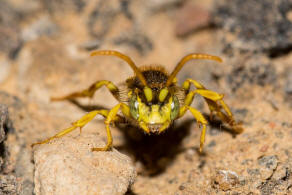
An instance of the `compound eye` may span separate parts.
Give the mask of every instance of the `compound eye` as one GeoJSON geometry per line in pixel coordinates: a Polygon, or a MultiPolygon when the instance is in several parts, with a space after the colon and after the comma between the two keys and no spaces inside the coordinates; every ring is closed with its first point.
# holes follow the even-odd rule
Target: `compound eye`
{"type": "Polygon", "coordinates": [[[139,103],[137,99],[137,97],[134,93],[134,96],[133,94],[130,100],[130,112],[133,118],[138,119],[139,117],[139,103]]]}
{"type": "Polygon", "coordinates": [[[179,102],[178,98],[174,95],[173,97],[172,95],[171,110],[170,116],[171,120],[172,120],[176,119],[179,113],[179,107],[180,109],[179,102]]]}

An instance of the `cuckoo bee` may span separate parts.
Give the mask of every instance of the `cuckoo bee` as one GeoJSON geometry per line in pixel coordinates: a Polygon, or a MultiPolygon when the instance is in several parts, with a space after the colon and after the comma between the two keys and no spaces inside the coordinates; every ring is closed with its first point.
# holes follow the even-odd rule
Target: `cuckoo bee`
{"type": "Polygon", "coordinates": [[[219,62],[222,62],[221,58],[216,56],[206,54],[194,53],[187,55],[180,60],[171,74],[168,74],[162,66],[151,66],[137,67],[130,57],[117,51],[109,50],[99,50],[91,53],[91,56],[115,56],[125,61],[130,66],[134,73],[134,76],[130,77],[123,83],[119,87],[110,81],[104,80],[100,80],[94,83],[88,88],[82,91],[72,93],[62,97],[57,97],[51,98],[52,101],[71,100],[77,98],[83,98],[85,97],[92,98],[97,90],[104,86],[108,89],[119,103],[110,110],[103,109],[91,111],[78,120],[72,123],[72,126],[43,141],[32,144],[33,146],[39,144],[44,144],[53,139],[58,138],[78,128],[82,128],[97,115],[102,115],[105,119],[105,127],[107,134],[107,143],[104,147],[98,148],[92,148],[92,151],[107,151],[111,149],[113,145],[113,141],[109,124],[127,121],[142,130],[147,134],[159,134],[163,132],[177,119],[185,115],[188,110],[196,120],[198,124],[202,127],[200,139],[200,151],[202,151],[205,139],[207,121],[201,113],[195,108],[190,106],[196,94],[203,97],[209,108],[211,115],[215,114],[224,122],[228,124],[232,130],[238,133],[242,132],[243,128],[235,121],[229,108],[222,99],[224,95],[207,89],[199,82],[193,79],[186,79],[180,87],[177,83],[176,76],[184,65],[190,60],[195,59],[211,60],[219,62]],[[189,88],[194,84],[195,90],[189,88]]]}

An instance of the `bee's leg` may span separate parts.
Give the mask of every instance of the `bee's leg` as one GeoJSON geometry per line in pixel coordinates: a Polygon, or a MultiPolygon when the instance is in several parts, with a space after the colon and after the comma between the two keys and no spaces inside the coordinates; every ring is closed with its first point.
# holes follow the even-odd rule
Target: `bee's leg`
{"type": "Polygon", "coordinates": [[[197,81],[192,79],[187,79],[183,84],[183,88],[188,91],[190,88],[190,84],[192,84],[199,90],[205,90],[200,92],[203,92],[198,94],[202,95],[207,103],[211,113],[211,118],[213,113],[216,113],[219,118],[223,121],[229,124],[234,132],[238,133],[242,133],[243,129],[240,124],[236,123],[233,117],[233,115],[229,108],[223,100],[223,99],[223,95],[217,93],[209,90],[207,89],[201,84],[197,81]],[[218,99],[216,98],[220,95],[222,98],[218,99]],[[221,112],[223,108],[224,112],[221,112]]]}
{"type": "Polygon", "coordinates": [[[188,93],[185,99],[185,105],[181,107],[179,113],[179,117],[181,117],[185,114],[188,109],[196,119],[198,124],[203,126],[200,139],[200,152],[202,152],[203,147],[205,140],[206,129],[207,121],[204,117],[199,111],[194,108],[190,107],[190,105],[192,102],[195,94],[197,93],[203,96],[204,97],[206,96],[210,98],[215,101],[219,100],[223,98],[223,96],[215,92],[210,91],[203,89],[198,89],[188,93]]]}
{"type": "Polygon", "coordinates": [[[89,88],[79,92],[75,92],[65,96],[59,97],[51,97],[51,101],[52,101],[71,100],[75,98],[82,97],[87,97],[92,98],[94,94],[96,91],[97,90],[103,86],[106,86],[115,98],[118,99],[118,94],[119,90],[117,86],[114,85],[111,81],[101,80],[102,81],[98,81],[92,84],[89,88]]]}
{"type": "MultiPolygon", "coordinates": [[[[53,136],[45,140],[35,143],[31,145],[32,147],[39,144],[43,144],[47,143],[53,139],[62,137],[63,136],[68,133],[69,133],[79,127],[80,129],[86,125],[89,122],[98,114],[102,115],[102,116],[106,117],[109,115],[109,111],[107,110],[96,110],[91,112],[90,112],[82,117],[81,119],[77,120],[77,121],[72,123],[72,127],[67,128],[53,136]]],[[[119,121],[123,120],[123,118],[117,115],[113,119],[113,121],[119,121]]]]}
{"type": "Polygon", "coordinates": [[[126,104],[122,103],[120,103],[118,104],[110,110],[107,116],[105,121],[107,136],[107,143],[105,147],[99,148],[92,148],[92,151],[107,151],[111,149],[113,141],[111,133],[109,126],[111,123],[111,122],[115,121],[118,115],[117,114],[121,106],[121,108],[123,113],[128,112],[129,112],[129,108],[126,104]]]}
{"type": "Polygon", "coordinates": [[[200,138],[200,152],[202,152],[205,140],[206,128],[207,123],[208,125],[207,121],[201,113],[197,110],[196,109],[186,105],[182,107],[181,106],[180,113],[181,113],[185,114],[184,113],[188,110],[189,110],[197,121],[198,124],[203,126],[200,138]]]}
{"type": "MultiPolygon", "coordinates": [[[[224,96],[215,92],[204,89],[197,89],[192,91],[191,91],[186,95],[184,103],[186,106],[190,106],[194,98],[195,94],[198,94],[202,96],[206,99],[207,98],[212,99],[208,101],[214,102],[213,101],[216,103],[216,101],[222,100],[223,97],[224,96]]],[[[182,107],[180,110],[180,118],[186,112],[186,108],[182,107]]]]}

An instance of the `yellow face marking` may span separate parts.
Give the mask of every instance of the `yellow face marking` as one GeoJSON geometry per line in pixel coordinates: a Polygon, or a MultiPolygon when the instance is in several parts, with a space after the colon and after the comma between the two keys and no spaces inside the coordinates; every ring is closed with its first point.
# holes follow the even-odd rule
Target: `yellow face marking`
{"type": "Polygon", "coordinates": [[[172,98],[170,98],[168,103],[161,107],[162,106],[156,105],[148,106],[142,102],[140,98],[138,96],[137,98],[139,110],[139,116],[137,120],[140,121],[142,121],[148,124],[162,124],[168,121],[171,121],[170,114],[171,116],[171,110],[172,98]]]}
{"type": "Polygon", "coordinates": [[[148,102],[152,101],[153,97],[153,95],[152,90],[148,87],[144,87],[144,93],[147,100],[147,102],[148,102]]]}
{"type": "Polygon", "coordinates": [[[168,93],[168,89],[166,88],[164,88],[160,91],[159,96],[159,101],[162,102],[164,101],[168,93]]]}

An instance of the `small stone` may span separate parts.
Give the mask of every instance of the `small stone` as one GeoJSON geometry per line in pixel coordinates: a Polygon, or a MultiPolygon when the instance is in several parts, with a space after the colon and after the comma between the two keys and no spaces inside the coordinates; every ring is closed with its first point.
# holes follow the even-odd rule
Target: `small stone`
{"type": "Polygon", "coordinates": [[[280,164],[282,165],[278,166],[272,177],[273,179],[278,180],[284,180],[288,178],[286,177],[289,177],[291,173],[291,172],[288,165],[286,164],[280,164]]]}
{"type": "Polygon", "coordinates": [[[290,68],[286,71],[286,75],[285,88],[285,93],[289,95],[292,95],[292,68],[290,68]]]}
{"type": "Polygon", "coordinates": [[[259,176],[260,174],[260,173],[259,169],[247,169],[247,173],[253,177],[254,178],[259,176]]]}
{"type": "Polygon", "coordinates": [[[105,144],[98,135],[92,134],[88,135],[84,134],[74,137],[66,136],[52,141],[48,144],[41,145],[37,147],[34,153],[35,171],[35,194],[93,194],[110,195],[125,194],[129,186],[133,183],[136,176],[136,172],[130,158],[120,153],[116,150],[101,152],[92,152],[90,148],[104,146],[105,144]]]}
{"type": "Polygon", "coordinates": [[[213,140],[206,146],[210,148],[216,146],[216,142],[217,141],[213,140]]]}
{"type": "Polygon", "coordinates": [[[191,148],[187,150],[184,156],[185,156],[185,159],[189,161],[192,161],[194,156],[196,153],[196,151],[192,148],[191,148]]]}
{"type": "Polygon", "coordinates": [[[157,11],[165,9],[172,6],[177,5],[183,2],[181,1],[183,0],[150,0],[146,1],[147,3],[147,5],[151,11],[157,11]]]}
{"type": "Polygon", "coordinates": [[[263,153],[267,151],[269,147],[269,145],[265,144],[267,145],[263,145],[260,149],[260,152],[264,152],[263,153]]]}
{"type": "Polygon", "coordinates": [[[21,16],[25,16],[38,11],[41,9],[42,9],[42,1],[31,0],[27,0],[23,1],[22,0],[18,1],[11,0],[13,1],[9,1],[9,3],[13,9],[17,10],[21,16]]]}
{"type": "Polygon", "coordinates": [[[239,177],[236,172],[229,170],[217,170],[216,173],[215,177],[214,177],[212,182],[213,186],[213,187],[218,188],[221,190],[225,191],[230,190],[238,184],[239,184],[239,177]]]}
{"type": "Polygon", "coordinates": [[[125,34],[124,32],[122,35],[114,39],[114,44],[119,45],[126,45],[132,47],[138,51],[141,55],[145,55],[146,53],[151,51],[154,48],[152,40],[149,37],[142,33],[138,32],[134,32],[130,33],[129,32],[125,34]]]}
{"type": "Polygon", "coordinates": [[[89,33],[96,39],[101,40],[105,39],[104,38],[114,25],[114,22],[119,13],[121,13],[120,4],[118,0],[114,0],[110,1],[100,1],[96,3],[95,7],[91,12],[88,19],[87,25],[89,33]]]}
{"type": "Polygon", "coordinates": [[[89,40],[91,41],[87,41],[80,45],[81,48],[89,51],[94,50],[99,48],[101,44],[101,41],[99,40],[89,40]]]}
{"type": "Polygon", "coordinates": [[[276,72],[274,66],[266,56],[258,55],[254,55],[253,58],[243,61],[237,62],[233,66],[231,73],[227,76],[227,81],[230,85],[233,91],[235,91],[247,85],[254,84],[261,86],[272,85],[274,85],[277,78],[276,72]]]}
{"type": "Polygon", "coordinates": [[[17,191],[18,187],[17,184],[18,186],[16,179],[16,177],[12,175],[0,175],[0,194],[3,195],[7,194],[8,195],[15,195],[20,193],[17,191]]]}
{"type": "Polygon", "coordinates": [[[8,119],[8,109],[5,105],[1,105],[0,103],[0,144],[5,138],[5,128],[4,130],[6,123],[7,125],[8,119]]]}
{"type": "Polygon", "coordinates": [[[58,28],[56,24],[52,22],[48,16],[43,16],[45,17],[42,17],[27,27],[22,30],[21,36],[24,41],[29,41],[37,39],[39,37],[44,35],[47,36],[54,35],[52,34],[56,33],[58,28]]]}
{"type": "Polygon", "coordinates": [[[184,36],[189,34],[192,32],[201,28],[207,27],[211,22],[211,17],[209,11],[204,8],[193,5],[190,5],[186,3],[184,6],[177,11],[176,22],[175,34],[178,36],[184,36]]]}
{"type": "Polygon", "coordinates": [[[20,25],[19,23],[20,19],[19,14],[8,2],[9,1],[0,1],[0,52],[8,53],[11,58],[15,57],[15,54],[20,47],[21,45],[21,40],[19,34],[20,25]]]}
{"type": "Polygon", "coordinates": [[[237,48],[241,50],[256,51],[266,51],[271,55],[275,55],[282,52],[287,48],[291,47],[292,41],[292,24],[289,20],[289,15],[288,15],[291,5],[291,1],[284,0],[270,1],[256,1],[248,0],[250,1],[232,0],[225,0],[217,2],[218,6],[215,10],[214,18],[215,18],[214,22],[228,32],[237,37],[234,41],[228,42],[233,48],[237,48]],[[264,14],[258,14],[260,13],[266,13],[264,14]]]}
{"type": "Polygon", "coordinates": [[[273,156],[263,156],[258,159],[258,164],[260,165],[260,169],[259,169],[261,177],[261,179],[265,180],[271,177],[274,171],[277,167],[278,163],[278,159],[276,155],[271,155],[273,156]]]}
{"type": "Polygon", "coordinates": [[[185,188],[185,186],[183,184],[179,186],[179,190],[184,190],[185,188]]]}
{"type": "Polygon", "coordinates": [[[276,155],[271,155],[273,156],[263,156],[258,159],[258,164],[268,169],[272,169],[272,170],[276,169],[278,161],[278,159],[276,155]]]}
{"type": "Polygon", "coordinates": [[[0,57],[0,83],[4,82],[8,77],[11,70],[11,64],[7,57],[1,56],[0,57]]]}
{"type": "Polygon", "coordinates": [[[82,10],[85,6],[86,5],[86,1],[84,0],[73,0],[75,1],[69,0],[43,0],[44,7],[48,9],[52,14],[56,14],[70,12],[74,11],[77,12],[83,11],[82,10]]]}

